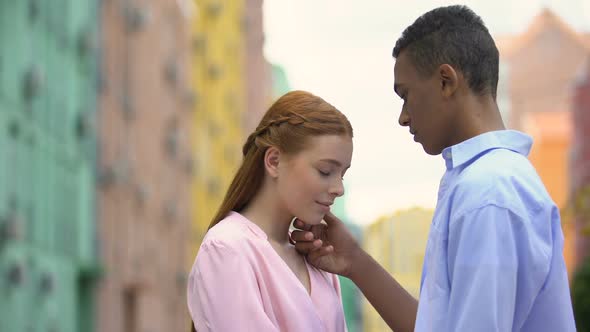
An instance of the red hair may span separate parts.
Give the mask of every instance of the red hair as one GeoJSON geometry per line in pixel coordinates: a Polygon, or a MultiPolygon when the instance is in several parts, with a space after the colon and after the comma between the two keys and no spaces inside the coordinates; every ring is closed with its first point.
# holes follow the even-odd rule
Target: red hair
{"type": "MultiPolygon", "coordinates": [[[[292,91],[282,96],[270,107],[261,120],[255,131],[249,135],[243,147],[243,160],[228,189],[219,209],[209,225],[209,230],[233,211],[241,212],[258,192],[262,184],[265,172],[264,165],[264,156],[267,149],[271,146],[277,147],[281,152],[288,154],[295,154],[306,148],[307,138],[322,135],[344,135],[352,138],[353,134],[352,126],[344,114],[323,99],[305,91],[292,91]]],[[[191,320],[191,331],[195,332],[194,324],[191,320]]]]}
{"type": "Polygon", "coordinates": [[[248,138],[243,147],[243,161],[233,179],[218,211],[210,224],[209,229],[226,217],[230,211],[241,211],[257,193],[261,186],[264,176],[264,156],[267,148],[273,146],[287,154],[296,154],[306,147],[307,138],[311,136],[330,135],[344,135],[352,137],[353,133],[352,127],[345,115],[323,99],[305,91],[292,91],[279,98],[264,115],[256,129],[248,138]]]}

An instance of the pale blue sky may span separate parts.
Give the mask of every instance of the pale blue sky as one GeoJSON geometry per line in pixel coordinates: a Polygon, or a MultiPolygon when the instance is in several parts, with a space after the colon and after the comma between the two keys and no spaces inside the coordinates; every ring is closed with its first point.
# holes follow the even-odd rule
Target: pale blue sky
{"type": "MultiPolygon", "coordinates": [[[[348,212],[354,222],[367,225],[381,215],[414,206],[434,208],[438,184],[445,168],[441,156],[427,156],[419,145],[413,141],[407,130],[396,124],[401,105],[393,90],[393,61],[391,54],[394,43],[406,26],[410,24],[421,14],[436,7],[456,3],[443,1],[329,0],[264,0],[266,45],[265,54],[269,61],[283,66],[293,89],[307,90],[322,97],[337,107],[349,117],[355,131],[353,164],[346,177],[347,191],[345,198],[348,212]]],[[[590,31],[590,0],[582,1],[485,0],[464,2],[483,18],[493,35],[517,33],[525,29],[532,19],[544,6],[550,8],[578,31],[590,31]]]]}

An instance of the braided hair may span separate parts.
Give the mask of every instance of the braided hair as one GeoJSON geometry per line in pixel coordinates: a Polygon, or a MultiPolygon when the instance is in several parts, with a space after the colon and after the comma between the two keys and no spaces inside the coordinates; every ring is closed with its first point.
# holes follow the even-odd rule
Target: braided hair
{"type": "Polygon", "coordinates": [[[330,135],[344,135],[352,137],[352,127],[345,115],[323,99],[305,91],[292,91],[279,98],[264,115],[256,129],[248,137],[242,149],[243,155],[243,160],[234,178],[218,211],[210,224],[209,229],[226,217],[229,212],[234,211],[241,212],[256,194],[261,186],[265,174],[264,161],[264,156],[267,149],[272,146],[287,154],[296,154],[306,147],[307,138],[311,136],[330,135]]]}
{"type": "MultiPolygon", "coordinates": [[[[267,149],[272,146],[278,148],[282,153],[295,154],[306,148],[307,139],[311,136],[330,135],[343,135],[353,137],[352,128],[346,116],[321,98],[304,91],[292,91],[279,98],[269,109],[265,114],[254,132],[249,135],[243,147],[243,160],[229,187],[222,203],[211,223],[209,229],[225,218],[230,211],[241,212],[260,189],[265,175],[264,158],[267,149]]],[[[191,331],[196,332],[194,325],[191,319],[191,331]]]]}

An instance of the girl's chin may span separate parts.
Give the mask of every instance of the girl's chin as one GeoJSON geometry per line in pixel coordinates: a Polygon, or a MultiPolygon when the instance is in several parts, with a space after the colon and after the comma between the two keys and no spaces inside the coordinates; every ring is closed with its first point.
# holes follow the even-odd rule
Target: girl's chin
{"type": "Polygon", "coordinates": [[[317,215],[317,214],[313,216],[306,216],[306,219],[297,217],[297,219],[299,219],[305,222],[306,224],[311,225],[316,225],[321,224],[325,215],[326,214],[317,215]]]}

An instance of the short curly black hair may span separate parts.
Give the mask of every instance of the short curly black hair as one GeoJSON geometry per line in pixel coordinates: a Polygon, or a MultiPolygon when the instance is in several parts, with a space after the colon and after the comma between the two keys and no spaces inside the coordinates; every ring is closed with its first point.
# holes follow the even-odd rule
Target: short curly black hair
{"type": "Polygon", "coordinates": [[[413,24],[406,28],[397,42],[393,50],[393,57],[397,58],[403,50],[407,50],[411,60],[421,75],[430,76],[439,65],[447,63],[464,75],[472,91],[479,95],[491,94],[494,99],[496,98],[499,64],[499,53],[494,41],[481,18],[466,6],[460,5],[440,7],[430,11],[419,17],[413,24]]]}

